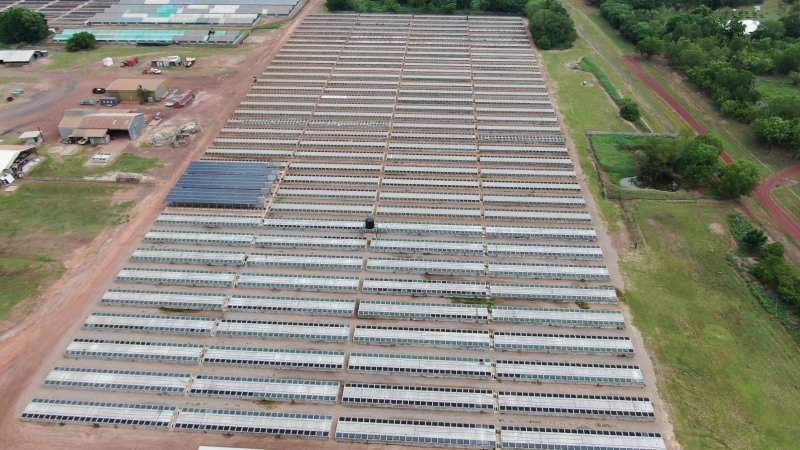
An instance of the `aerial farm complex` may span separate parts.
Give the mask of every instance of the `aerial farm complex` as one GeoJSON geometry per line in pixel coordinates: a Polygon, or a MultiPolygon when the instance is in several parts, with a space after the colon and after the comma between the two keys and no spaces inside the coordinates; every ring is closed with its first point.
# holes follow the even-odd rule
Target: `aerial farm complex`
{"type": "MultiPolygon", "coordinates": [[[[200,161],[193,161],[167,198],[167,204],[124,267],[114,277],[20,416],[27,421],[138,427],[142,433],[243,433],[301,446],[307,437],[324,447],[357,448],[361,443],[468,448],[591,449],[666,449],[654,383],[645,352],[623,315],[587,204],[525,26],[516,17],[311,14],[300,25],[253,86],[200,161]]],[[[120,17],[126,17],[120,6],[107,9],[120,17]]]]}

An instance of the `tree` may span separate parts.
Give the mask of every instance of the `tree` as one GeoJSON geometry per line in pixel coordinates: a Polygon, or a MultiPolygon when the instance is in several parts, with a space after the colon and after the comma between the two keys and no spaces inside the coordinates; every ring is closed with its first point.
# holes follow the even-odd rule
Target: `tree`
{"type": "Polygon", "coordinates": [[[768,153],[771,150],[773,145],[783,143],[789,139],[791,130],[791,121],[782,118],[778,116],[773,116],[755,120],[752,125],[752,130],[756,138],[760,141],[769,145],[768,153]]]}
{"type": "Polygon", "coordinates": [[[789,74],[789,78],[792,85],[796,86],[800,85],[800,72],[796,71],[791,71],[789,74]]]}
{"type": "Polygon", "coordinates": [[[142,87],[142,85],[137,86],[136,95],[138,99],[139,99],[141,103],[144,103],[148,101],[148,99],[154,95],[153,91],[148,90],[148,89],[142,87]]]}
{"type": "Polygon", "coordinates": [[[398,2],[395,0],[386,0],[384,3],[385,9],[386,7],[387,12],[396,12],[398,11],[400,6],[398,2]]]}
{"type": "Polygon", "coordinates": [[[657,179],[667,177],[672,178],[677,173],[682,151],[679,145],[667,140],[658,140],[645,147],[639,152],[637,152],[638,158],[640,175],[657,179]]]}
{"type": "Polygon", "coordinates": [[[664,41],[655,37],[646,37],[637,43],[636,48],[639,52],[644,58],[649,59],[651,56],[659,54],[663,51],[665,46],[664,41]]]}
{"type": "Polygon", "coordinates": [[[96,46],[96,39],[93,33],[87,32],[81,32],[73,34],[67,41],[66,44],[66,51],[73,52],[86,49],[94,49],[96,46]]]}
{"type": "Polygon", "coordinates": [[[539,9],[529,16],[529,28],[535,44],[542,50],[570,48],[577,37],[574,23],[569,15],[556,13],[550,9],[539,9]]]}
{"type": "Polygon", "coordinates": [[[749,161],[740,158],[731,164],[725,166],[720,170],[719,181],[719,191],[725,197],[734,199],[744,195],[748,195],[758,186],[760,179],[757,166],[749,161]]]}
{"type": "Polygon", "coordinates": [[[742,236],[742,243],[746,245],[749,248],[754,251],[759,250],[766,243],[768,239],[765,233],[757,228],[753,228],[742,236]]]}
{"type": "Polygon", "coordinates": [[[719,158],[720,150],[716,147],[695,141],[692,141],[681,154],[679,164],[683,181],[688,185],[698,187],[707,185],[717,170],[719,165],[719,158]]]}
{"type": "Polygon", "coordinates": [[[619,102],[620,108],[620,116],[624,119],[631,122],[637,122],[640,118],[640,112],[638,104],[633,100],[628,98],[624,98],[619,102]]]}
{"type": "Polygon", "coordinates": [[[45,38],[49,34],[46,17],[41,13],[18,7],[13,7],[1,12],[0,13],[0,43],[8,44],[27,43],[32,43],[37,42],[45,38]]]}
{"type": "Polygon", "coordinates": [[[336,11],[351,10],[353,9],[352,4],[349,0],[327,0],[326,5],[327,9],[331,11],[336,11]]]}
{"type": "Polygon", "coordinates": [[[481,9],[485,11],[512,13],[519,14],[523,13],[526,4],[526,0],[483,0],[481,4],[481,9]]]}

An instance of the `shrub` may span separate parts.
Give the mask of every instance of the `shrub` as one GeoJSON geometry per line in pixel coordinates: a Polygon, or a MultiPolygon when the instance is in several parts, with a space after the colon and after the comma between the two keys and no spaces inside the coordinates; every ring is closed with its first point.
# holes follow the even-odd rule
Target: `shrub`
{"type": "Polygon", "coordinates": [[[86,49],[94,49],[96,46],[96,40],[95,36],[91,33],[87,32],[80,32],[73,35],[67,40],[66,45],[66,51],[73,52],[86,49]]]}
{"type": "Polygon", "coordinates": [[[638,104],[633,100],[628,98],[624,98],[619,102],[620,108],[620,116],[624,119],[630,122],[636,122],[640,119],[641,113],[638,104]]]}

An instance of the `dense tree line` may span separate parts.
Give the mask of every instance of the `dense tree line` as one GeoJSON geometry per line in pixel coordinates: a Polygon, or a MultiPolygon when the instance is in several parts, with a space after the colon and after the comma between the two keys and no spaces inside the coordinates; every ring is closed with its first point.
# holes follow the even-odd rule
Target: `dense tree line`
{"type": "Polygon", "coordinates": [[[1,12],[0,13],[0,43],[7,44],[35,43],[45,38],[49,34],[47,23],[45,16],[41,13],[18,7],[13,7],[1,12]]]}
{"type": "Polygon", "coordinates": [[[776,145],[788,148],[800,157],[800,95],[781,95],[767,99],[762,99],[756,88],[756,77],[760,75],[785,76],[796,84],[800,84],[800,4],[789,14],[777,20],[764,20],[755,32],[746,35],[744,26],[728,11],[714,10],[721,6],[735,6],[757,2],[733,0],[724,1],[628,0],[587,0],[600,8],[601,16],[635,46],[644,58],[662,54],[693,83],[712,98],[722,113],[745,123],[753,123],[753,132],[758,139],[769,146],[776,145]],[[678,14],[664,14],[665,7],[677,9],[678,14]]]}
{"type": "Polygon", "coordinates": [[[574,24],[566,9],[556,0],[371,0],[327,0],[326,5],[329,10],[334,11],[352,10],[362,12],[385,11],[389,12],[408,11],[448,12],[463,11],[480,11],[526,15],[529,20],[529,28],[535,43],[541,50],[570,48],[577,37],[574,24]]]}

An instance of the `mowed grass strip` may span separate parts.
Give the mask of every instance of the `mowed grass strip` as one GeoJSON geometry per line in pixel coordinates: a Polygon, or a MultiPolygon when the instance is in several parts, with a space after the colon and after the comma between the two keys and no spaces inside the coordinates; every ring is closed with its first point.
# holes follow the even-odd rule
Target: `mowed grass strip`
{"type": "Polygon", "coordinates": [[[634,149],[627,149],[633,146],[643,146],[647,144],[648,138],[637,136],[601,135],[591,136],[592,145],[598,162],[609,176],[614,184],[618,184],[621,179],[638,175],[638,166],[637,157],[634,149]]]}
{"type": "Polygon", "coordinates": [[[595,79],[591,73],[570,68],[584,56],[593,54],[593,49],[580,37],[573,48],[566,50],[552,50],[540,53],[543,65],[569,135],[575,147],[580,165],[587,178],[587,183],[610,230],[614,231],[619,229],[619,222],[621,215],[615,205],[603,197],[602,189],[589,152],[588,142],[584,133],[593,130],[624,131],[635,131],[633,127],[619,116],[618,109],[595,79]]]}
{"type": "Polygon", "coordinates": [[[0,277],[2,284],[0,291],[0,320],[6,318],[13,307],[21,301],[41,292],[61,276],[64,270],[61,260],[76,248],[91,241],[104,228],[125,222],[132,203],[112,204],[112,195],[121,187],[115,186],[68,183],[25,183],[15,193],[0,195],[0,243],[0,277]]]}
{"type": "Polygon", "coordinates": [[[120,172],[145,174],[162,163],[156,158],[149,158],[127,153],[120,154],[109,166],[85,166],[89,156],[84,153],[56,158],[52,155],[44,155],[44,160],[31,172],[31,176],[49,178],[80,178],[100,175],[111,172],[120,172]]]}
{"type": "Polygon", "coordinates": [[[784,186],[779,187],[772,191],[772,195],[784,210],[800,222],[800,185],[795,185],[790,187],[784,186]]]}
{"type": "Polygon", "coordinates": [[[634,201],[628,203],[632,218],[641,232],[642,242],[637,252],[626,256],[622,264],[626,286],[624,298],[634,314],[634,324],[642,331],[659,378],[659,391],[670,406],[671,418],[678,440],[684,448],[788,449],[796,448],[800,434],[800,377],[800,348],[781,324],[763,310],[751,295],[745,282],[726,261],[725,255],[736,250],[726,224],[726,217],[732,210],[727,203],[668,203],[653,201],[634,201]]]}

